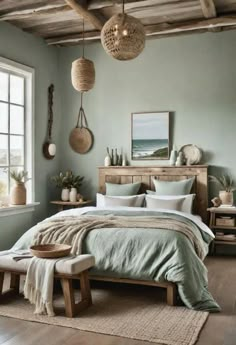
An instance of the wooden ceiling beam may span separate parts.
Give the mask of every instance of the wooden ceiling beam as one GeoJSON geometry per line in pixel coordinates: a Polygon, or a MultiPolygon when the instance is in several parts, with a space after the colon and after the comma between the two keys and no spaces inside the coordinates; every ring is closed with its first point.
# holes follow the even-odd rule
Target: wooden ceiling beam
{"type": "Polygon", "coordinates": [[[92,13],[92,12],[88,10],[77,2],[78,1],[72,0],[65,0],[68,5],[80,16],[84,18],[84,20],[85,20],[91,23],[96,29],[101,30],[105,22],[103,21],[92,13]]]}
{"type": "Polygon", "coordinates": [[[203,14],[205,18],[215,18],[217,15],[216,8],[214,2],[214,0],[200,0],[200,3],[203,14]]]}
{"type": "MultiPolygon", "coordinates": [[[[171,24],[165,23],[154,25],[145,25],[146,37],[161,37],[178,34],[184,34],[190,32],[199,32],[208,31],[209,29],[218,28],[223,29],[232,26],[232,29],[236,24],[236,16],[232,16],[228,17],[220,17],[202,20],[198,21],[194,21],[176,24],[171,24]]],[[[55,45],[75,43],[79,43],[82,39],[82,34],[81,33],[61,37],[51,38],[46,39],[47,45],[55,45]]],[[[85,32],[85,40],[94,41],[98,41],[100,38],[100,33],[96,31],[97,32],[85,32]]]]}

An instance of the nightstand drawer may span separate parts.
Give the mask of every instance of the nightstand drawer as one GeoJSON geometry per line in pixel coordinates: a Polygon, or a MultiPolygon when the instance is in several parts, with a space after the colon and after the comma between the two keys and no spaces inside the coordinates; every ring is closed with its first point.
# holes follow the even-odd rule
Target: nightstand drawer
{"type": "Polygon", "coordinates": [[[235,218],[231,217],[233,218],[216,218],[216,226],[233,226],[234,228],[235,224],[235,218]]]}

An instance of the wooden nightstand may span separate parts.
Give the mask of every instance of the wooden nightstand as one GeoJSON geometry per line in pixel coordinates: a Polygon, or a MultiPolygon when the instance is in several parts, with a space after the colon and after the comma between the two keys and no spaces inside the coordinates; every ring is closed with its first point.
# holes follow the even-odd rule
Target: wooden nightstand
{"type": "Polygon", "coordinates": [[[74,202],[66,201],[68,202],[62,201],[51,201],[50,203],[58,206],[58,212],[63,211],[65,207],[74,208],[84,207],[87,206],[91,205],[93,201],[91,200],[87,200],[82,202],[76,201],[78,202],[74,202]]]}
{"type": "Polygon", "coordinates": [[[215,240],[213,242],[211,249],[211,251],[212,255],[215,251],[215,246],[218,245],[236,245],[236,207],[234,208],[230,208],[212,207],[207,209],[210,213],[210,219],[209,226],[213,232],[216,236],[215,240]],[[231,238],[224,235],[235,235],[235,238],[231,238]],[[216,233],[221,231],[222,235],[217,235],[216,233]],[[220,219],[221,224],[219,224],[219,220],[217,219],[220,219]],[[224,223],[225,222],[227,224],[222,224],[222,222],[224,223]],[[221,218],[224,217],[226,218],[221,218]]]}

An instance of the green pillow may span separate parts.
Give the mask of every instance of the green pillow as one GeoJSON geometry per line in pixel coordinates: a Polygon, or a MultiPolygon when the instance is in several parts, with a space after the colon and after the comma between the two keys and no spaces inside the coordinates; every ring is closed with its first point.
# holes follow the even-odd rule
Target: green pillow
{"type": "Polygon", "coordinates": [[[141,185],[140,181],[136,183],[126,184],[118,184],[106,183],[106,195],[111,196],[126,196],[137,195],[141,185]]]}
{"type": "Polygon", "coordinates": [[[192,178],[179,181],[162,181],[155,179],[153,179],[153,181],[157,195],[185,195],[190,194],[195,177],[192,177],[192,178]]]}

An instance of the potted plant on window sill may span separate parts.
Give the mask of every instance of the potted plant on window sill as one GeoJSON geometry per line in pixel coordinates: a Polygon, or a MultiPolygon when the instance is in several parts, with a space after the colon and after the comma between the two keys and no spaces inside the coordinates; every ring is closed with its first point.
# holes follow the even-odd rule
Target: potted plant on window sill
{"type": "Polygon", "coordinates": [[[10,172],[10,177],[14,180],[15,184],[12,188],[11,190],[10,197],[10,204],[13,205],[25,205],[26,203],[26,190],[25,183],[31,179],[29,178],[28,177],[28,172],[24,171],[18,171],[14,170],[10,172]]]}
{"type": "Polygon", "coordinates": [[[221,189],[219,192],[219,197],[222,202],[223,205],[226,205],[233,206],[234,202],[234,200],[233,193],[236,189],[234,185],[234,182],[231,176],[226,174],[220,177],[216,177],[211,175],[209,177],[210,181],[218,184],[221,188],[221,189]]]}

